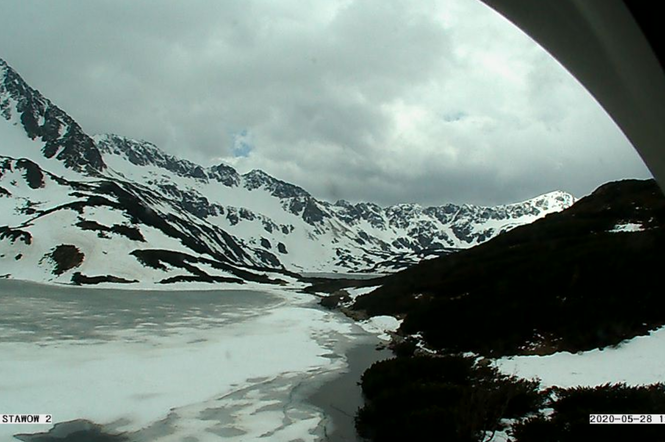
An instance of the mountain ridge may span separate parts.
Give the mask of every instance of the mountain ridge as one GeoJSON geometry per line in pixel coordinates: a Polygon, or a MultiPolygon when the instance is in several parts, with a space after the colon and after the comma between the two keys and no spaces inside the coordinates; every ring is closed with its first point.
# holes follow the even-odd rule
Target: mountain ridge
{"type": "Polygon", "coordinates": [[[30,139],[34,140],[38,138],[45,143],[40,151],[47,160],[54,157],[73,170],[86,172],[92,174],[103,171],[106,167],[94,142],[70,116],[43,96],[39,91],[29,86],[13,68],[0,58],[0,112],[6,121],[19,121],[30,139]]]}
{"type": "Polygon", "coordinates": [[[72,118],[24,82],[4,61],[0,61],[0,132],[2,143],[3,168],[0,174],[0,197],[4,211],[0,224],[4,228],[0,250],[8,276],[68,283],[77,271],[81,282],[104,276],[130,281],[219,280],[250,271],[260,280],[271,279],[271,272],[288,277],[289,272],[377,272],[394,271],[424,259],[480,244],[502,232],[573,205],[575,197],[564,192],[553,192],[519,203],[490,207],[450,204],[428,207],[407,203],[383,208],[373,203],[327,202],[316,198],[302,188],[256,169],[240,175],[232,166],[223,163],[207,167],[165,153],[154,144],[117,135],[87,135],[72,118]],[[74,250],[61,245],[75,246],[84,257],[77,265],[54,276],[52,269],[32,276],[14,264],[45,269],[55,250],[74,250]],[[102,275],[104,261],[99,253],[114,255],[114,273],[102,275]],[[11,250],[26,231],[36,241],[22,246],[25,253],[11,250]]]}

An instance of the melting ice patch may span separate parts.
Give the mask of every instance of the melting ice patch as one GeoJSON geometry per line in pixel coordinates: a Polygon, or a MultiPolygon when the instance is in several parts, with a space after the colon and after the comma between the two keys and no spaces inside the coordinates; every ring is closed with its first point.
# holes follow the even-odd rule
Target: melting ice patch
{"type": "Polygon", "coordinates": [[[377,335],[379,339],[386,341],[390,341],[391,339],[390,333],[396,332],[400,327],[403,320],[399,320],[391,316],[384,315],[380,316],[375,316],[359,323],[360,326],[367,332],[377,335]]]}

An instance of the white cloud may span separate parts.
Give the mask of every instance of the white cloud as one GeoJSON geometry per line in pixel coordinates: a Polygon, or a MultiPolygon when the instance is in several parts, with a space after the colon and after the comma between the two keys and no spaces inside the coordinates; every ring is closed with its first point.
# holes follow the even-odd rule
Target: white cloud
{"type": "Polygon", "coordinates": [[[447,201],[493,203],[519,200],[558,188],[581,194],[610,179],[649,175],[630,145],[586,91],[550,57],[518,29],[476,0],[434,1],[306,0],[222,2],[151,0],[141,2],[64,0],[57,2],[6,2],[0,22],[0,54],[32,84],[71,114],[90,132],[114,132],[151,141],[172,153],[206,164],[223,158],[243,170],[261,168],[281,179],[300,184],[318,197],[371,200],[384,204],[410,200],[433,204],[447,201]],[[243,156],[237,135],[246,130],[249,155],[243,156]]]}

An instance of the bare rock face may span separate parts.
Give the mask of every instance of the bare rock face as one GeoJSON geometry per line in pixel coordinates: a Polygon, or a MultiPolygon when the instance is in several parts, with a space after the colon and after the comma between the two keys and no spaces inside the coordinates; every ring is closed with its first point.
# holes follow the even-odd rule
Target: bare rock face
{"type": "Polygon", "coordinates": [[[40,93],[26,84],[17,72],[0,59],[0,113],[7,121],[18,120],[30,139],[39,139],[44,143],[40,153],[45,157],[58,159],[67,167],[74,170],[92,173],[103,171],[106,167],[101,155],[94,142],[69,115],[53,104],[40,93]]]}
{"type": "Polygon", "coordinates": [[[44,256],[44,260],[49,260],[53,263],[54,267],[52,271],[54,275],[60,275],[67,271],[77,267],[83,263],[85,256],[76,246],[67,244],[60,244],[48,254],[44,256]]]}

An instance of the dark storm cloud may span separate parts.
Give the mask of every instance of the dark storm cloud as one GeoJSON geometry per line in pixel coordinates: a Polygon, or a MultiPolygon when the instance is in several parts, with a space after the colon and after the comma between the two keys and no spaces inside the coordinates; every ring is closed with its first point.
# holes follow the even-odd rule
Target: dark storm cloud
{"type": "Polygon", "coordinates": [[[250,1],[101,0],[19,1],[1,0],[0,54],[29,81],[68,112],[90,133],[113,132],[154,142],[168,152],[206,164],[226,160],[242,171],[257,167],[328,199],[370,200],[385,204],[407,201],[435,204],[451,201],[489,204],[521,200],[557,188],[584,195],[606,180],[649,175],[630,145],[588,94],[558,64],[519,31],[475,0],[433,1],[250,1]]]}

